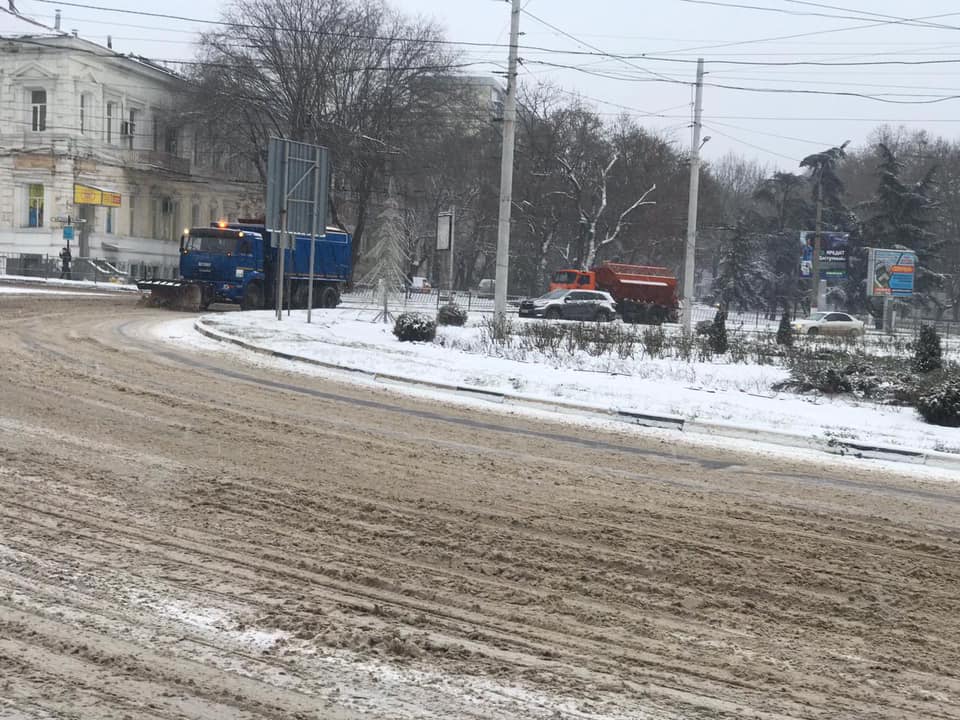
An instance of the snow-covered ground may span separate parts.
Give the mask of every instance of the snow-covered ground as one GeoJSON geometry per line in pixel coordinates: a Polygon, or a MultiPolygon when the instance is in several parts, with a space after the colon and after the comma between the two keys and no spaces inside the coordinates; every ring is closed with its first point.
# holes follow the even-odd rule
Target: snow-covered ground
{"type": "Polygon", "coordinates": [[[105,298],[116,297],[111,293],[85,291],[79,290],[59,289],[55,290],[42,287],[34,286],[4,285],[0,283],[0,295],[8,294],[27,295],[51,295],[68,296],[101,297],[105,298]]]}
{"type": "Polygon", "coordinates": [[[4,274],[0,276],[0,292],[11,292],[22,291],[27,288],[24,284],[34,286],[29,289],[44,287],[72,288],[77,289],[94,289],[113,292],[138,292],[136,284],[126,284],[107,282],[96,282],[88,280],[71,280],[55,278],[45,278],[29,276],[8,275],[4,274]],[[17,285],[9,285],[5,283],[20,283],[17,285]]]}
{"type": "MultiPolygon", "coordinates": [[[[651,359],[592,358],[583,353],[560,360],[527,353],[524,360],[488,356],[480,353],[481,328],[473,324],[465,328],[439,327],[436,343],[401,343],[392,335],[392,324],[373,322],[374,311],[341,309],[313,312],[313,324],[306,324],[304,311],[295,311],[278,323],[273,312],[223,313],[204,316],[204,325],[258,346],[349,368],[423,382],[497,392],[551,402],[574,403],[605,411],[612,410],[675,416],[702,423],[715,423],[824,439],[854,440],[915,449],[960,452],[958,430],[925,424],[911,408],[884,406],[848,398],[815,397],[772,391],[772,385],[786,377],[784,368],[766,365],[651,359]]],[[[204,343],[204,339],[185,326],[194,320],[172,322],[162,334],[183,343],[204,343]]]]}

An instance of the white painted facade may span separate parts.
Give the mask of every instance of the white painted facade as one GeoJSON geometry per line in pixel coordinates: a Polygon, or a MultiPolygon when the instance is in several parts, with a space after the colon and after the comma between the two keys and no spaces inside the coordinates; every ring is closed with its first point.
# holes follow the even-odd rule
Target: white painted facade
{"type": "Polygon", "coordinates": [[[74,224],[73,257],[99,258],[116,267],[145,266],[169,274],[177,264],[179,238],[183,227],[260,214],[263,189],[257,177],[228,180],[229,174],[215,168],[220,155],[201,144],[177,102],[184,81],[164,69],[0,10],[0,254],[9,266],[41,262],[48,256],[56,257],[65,244],[62,218],[69,217],[74,224]],[[120,206],[113,208],[75,203],[74,186],[80,184],[120,194],[120,206]]]}

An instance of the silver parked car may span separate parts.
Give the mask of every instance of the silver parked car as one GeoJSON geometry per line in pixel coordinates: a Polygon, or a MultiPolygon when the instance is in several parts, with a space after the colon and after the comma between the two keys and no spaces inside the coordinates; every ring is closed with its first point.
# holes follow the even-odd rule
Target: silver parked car
{"type": "Polygon", "coordinates": [[[840,312],[817,312],[804,319],[798,319],[793,322],[792,327],[797,333],[814,336],[818,335],[827,336],[860,337],[865,334],[865,327],[863,322],[846,313],[840,312]]]}
{"type": "Polygon", "coordinates": [[[520,303],[519,310],[520,317],[540,317],[548,319],[563,319],[593,321],[613,321],[616,316],[616,304],[608,292],[564,289],[557,289],[549,292],[539,298],[525,300],[520,303]]]}

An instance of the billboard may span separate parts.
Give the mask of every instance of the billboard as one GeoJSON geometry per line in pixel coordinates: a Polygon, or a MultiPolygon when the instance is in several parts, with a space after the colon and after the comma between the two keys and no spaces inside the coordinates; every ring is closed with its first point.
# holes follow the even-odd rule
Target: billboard
{"type": "Polygon", "coordinates": [[[868,256],[868,270],[866,292],[869,297],[912,297],[914,288],[915,270],[917,259],[916,252],[908,250],[880,249],[870,248],[868,256]]]}
{"type": "MultiPolygon", "coordinates": [[[[820,266],[820,280],[840,280],[847,278],[847,262],[849,233],[829,231],[821,231],[820,266]]],[[[813,253],[816,235],[816,231],[801,231],[800,238],[802,253],[800,267],[800,276],[807,279],[812,275],[813,253]]]]}

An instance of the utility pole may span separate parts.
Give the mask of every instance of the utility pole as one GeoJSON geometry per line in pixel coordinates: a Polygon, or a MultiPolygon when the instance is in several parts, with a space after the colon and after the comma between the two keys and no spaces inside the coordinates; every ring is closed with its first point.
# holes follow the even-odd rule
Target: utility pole
{"type": "Polygon", "coordinates": [[[506,99],[504,108],[500,198],[495,283],[495,316],[499,319],[505,317],[509,266],[509,251],[515,133],[519,24],[521,8],[521,0],[512,0],[510,45],[509,49],[506,99]]]}
{"type": "Polygon", "coordinates": [[[455,222],[456,215],[454,205],[449,209],[450,217],[450,229],[448,266],[449,268],[449,278],[450,302],[453,302],[454,280],[454,254],[455,222]]]}
{"type": "Polygon", "coordinates": [[[820,304],[821,285],[820,274],[820,258],[822,239],[822,168],[817,181],[816,219],[815,228],[815,241],[812,255],[811,276],[810,305],[811,312],[817,311],[820,304]]]}
{"type": "Polygon", "coordinates": [[[690,334],[692,326],[692,313],[694,296],[695,258],[700,167],[702,99],[704,67],[704,60],[699,57],[697,66],[692,144],[691,148],[687,230],[683,287],[683,332],[690,334]]]}

